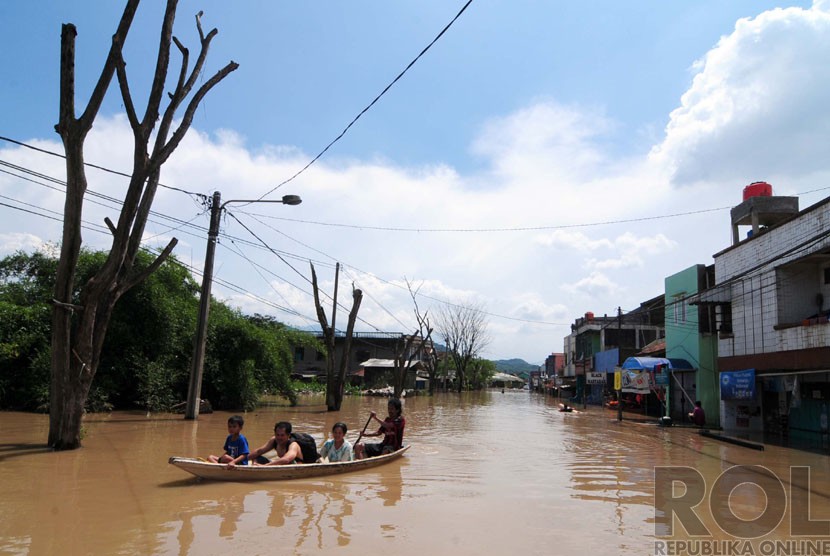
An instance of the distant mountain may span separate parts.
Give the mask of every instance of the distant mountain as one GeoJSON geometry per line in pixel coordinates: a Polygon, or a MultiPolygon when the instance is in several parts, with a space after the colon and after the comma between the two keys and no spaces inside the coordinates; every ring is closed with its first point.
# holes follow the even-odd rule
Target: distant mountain
{"type": "Polygon", "coordinates": [[[498,371],[518,376],[527,379],[530,372],[539,370],[539,365],[530,364],[523,360],[514,358],[515,359],[501,360],[494,360],[493,363],[495,364],[498,371]]]}

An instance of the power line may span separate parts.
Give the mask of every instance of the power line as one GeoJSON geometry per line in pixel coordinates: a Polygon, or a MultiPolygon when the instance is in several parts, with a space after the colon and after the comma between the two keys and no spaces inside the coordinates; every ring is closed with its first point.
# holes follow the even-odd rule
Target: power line
{"type": "Polygon", "coordinates": [[[425,233],[447,232],[456,233],[476,233],[509,232],[539,231],[600,226],[605,225],[632,223],[665,219],[719,211],[728,210],[733,207],[717,207],[719,208],[704,209],[686,212],[619,220],[557,225],[499,228],[421,228],[389,227],[333,223],[278,217],[255,213],[249,213],[250,215],[290,222],[332,227],[366,230],[425,233]]]}
{"type": "MultiPolygon", "coordinates": [[[[296,273],[313,286],[313,282],[300,272],[283,257],[278,252],[273,249],[261,238],[247,226],[239,220],[236,216],[226,209],[225,208],[227,214],[236,220],[241,225],[252,235],[257,239],[271,252],[275,255],[296,273]]],[[[381,331],[378,327],[359,317],[356,318],[362,322],[378,331],[381,331]]],[[[338,302],[337,304],[345,310],[347,308],[338,302]]],[[[327,298],[332,299],[328,294],[322,292],[327,298]]]]}
{"type": "MultiPolygon", "coordinates": [[[[231,291],[245,295],[265,305],[286,313],[304,316],[291,309],[287,309],[240,287],[234,284],[218,278],[213,280],[231,291]]],[[[12,209],[59,222],[63,220],[62,215],[59,217],[41,213],[31,210],[0,202],[0,206],[4,206],[12,209]]],[[[170,257],[166,261],[186,269],[194,275],[198,277],[203,274],[200,270],[179,260],[174,257],[170,257]]],[[[82,221],[82,228],[105,235],[111,234],[106,227],[82,221]]],[[[145,247],[140,247],[143,251],[157,255],[160,251],[145,247]]],[[[59,213],[40,207],[35,208],[59,215],[59,213]]],[[[13,200],[15,202],[26,204],[21,201],[13,200]]]]}
{"type": "Polygon", "coordinates": [[[295,179],[325,154],[329,149],[332,146],[341,139],[363,114],[367,112],[423,55],[435,44],[463,13],[472,2],[474,0],[468,0],[461,9],[455,16],[440,32],[378,95],[349,123],[337,137],[331,141],[328,145],[300,170],[258,198],[261,199],[269,195],[279,188],[295,179]]]}
{"type": "MultiPolygon", "coordinates": [[[[0,136],[0,140],[2,140],[38,152],[64,159],[66,158],[64,154],[59,153],[24,143],[4,136],[0,136]]],[[[127,173],[111,169],[88,162],[84,162],[85,166],[130,179],[132,175],[127,173]]],[[[188,191],[174,186],[170,186],[159,182],[158,186],[168,189],[184,193],[196,197],[207,198],[207,195],[200,193],[188,191]]]]}

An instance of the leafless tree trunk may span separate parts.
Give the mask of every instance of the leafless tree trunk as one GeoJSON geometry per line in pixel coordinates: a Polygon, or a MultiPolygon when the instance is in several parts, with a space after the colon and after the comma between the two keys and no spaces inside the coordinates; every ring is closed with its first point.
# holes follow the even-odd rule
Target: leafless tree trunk
{"type": "Polygon", "coordinates": [[[395,398],[400,398],[405,386],[405,381],[407,373],[413,362],[423,348],[423,342],[419,341],[418,346],[414,351],[412,348],[414,343],[421,339],[417,330],[410,336],[402,335],[396,346],[394,357],[393,380],[393,389],[395,398]]]}
{"type": "MultiPolygon", "coordinates": [[[[344,346],[343,355],[340,362],[339,371],[333,390],[336,392],[334,410],[339,411],[341,407],[343,398],[347,372],[351,354],[351,345],[355,323],[362,300],[362,291],[355,288],[352,283],[353,295],[353,302],[348,319],[344,346]]],[[[331,405],[328,410],[332,410],[331,405]]]]}
{"type": "Polygon", "coordinates": [[[432,340],[433,329],[430,323],[428,311],[422,313],[419,307],[417,299],[417,293],[420,287],[414,290],[412,284],[406,279],[408,289],[413,302],[415,316],[418,324],[418,329],[415,334],[421,339],[420,358],[427,372],[429,381],[428,391],[431,396],[434,393],[435,381],[437,377],[438,359],[432,340]]]}
{"type": "Polygon", "coordinates": [[[486,346],[489,342],[487,330],[487,323],[482,307],[477,304],[455,305],[446,304],[441,307],[436,316],[436,327],[445,342],[449,355],[455,364],[456,372],[457,389],[460,393],[467,385],[467,370],[471,362],[486,346]]]}
{"type": "Polygon", "coordinates": [[[197,107],[209,90],[237,67],[236,63],[230,63],[201,85],[188,103],[178,128],[170,135],[175,113],[191,91],[201,72],[215,28],[205,37],[198,14],[196,20],[201,42],[200,54],[192,70],[188,76],[188,52],[172,34],[177,0],[168,0],[164,17],[154,78],[143,118],[138,120],[128,83],[122,49],[140,0],[128,0],[102,71],[86,107],[80,117],[75,116],[75,26],[67,23],[62,27],[59,123],[54,127],[63,140],[66,157],[67,188],[61,251],[55,284],[52,329],[49,445],[58,450],[80,448],[81,419],[89,389],[96,372],[109,321],[116,302],[122,295],[157,269],[169,255],[178,241],[174,238],[146,270],[138,273],[132,268],[159,181],[161,167],[177,147],[190,126],[197,107]],[[108,257],[101,269],[81,288],[78,303],[73,300],[74,279],[82,240],[81,225],[83,202],[87,184],[83,154],[85,138],[92,126],[112,78],[116,73],[122,99],[134,136],[133,170],[117,225],[105,219],[113,235],[113,243],[108,257]],[[169,94],[169,104],[159,121],[159,112],[169,63],[171,40],[182,53],[182,64],[175,90],[169,94]],[[154,148],[149,152],[149,141],[158,121],[154,148]]]}
{"type": "Polygon", "coordinates": [[[328,411],[339,411],[341,407],[344,393],[346,375],[348,368],[354,326],[362,299],[362,291],[353,287],[353,303],[348,320],[343,354],[338,368],[336,364],[335,335],[335,329],[329,326],[325,312],[320,302],[319,291],[316,274],[313,263],[310,263],[312,276],[312,284],[316,311],[320,325],[323,331],[324,341],[328,352],[326,360],[326,402],[328,411]]]}

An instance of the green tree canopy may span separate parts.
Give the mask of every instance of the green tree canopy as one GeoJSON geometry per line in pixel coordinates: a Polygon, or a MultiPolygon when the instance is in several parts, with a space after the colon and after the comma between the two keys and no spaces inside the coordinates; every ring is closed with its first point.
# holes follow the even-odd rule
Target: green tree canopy
{"type": "MultiPolygon", "coordinates": [[[[140,407],[159,412],[186,398],[198,308],[199,287],[188,271],[172,257],[144,282],[126,293],[116,306],[102,352],[101,361],[87,405],[90,410],[140,407]]],[[[0,409],[43,410],[48,409],[51,311],[51,291],[57,265],[55,257],[46,252],[26,253],[19,252],[0,260],[0,409]]],[[[263,392],[282,395],[296,404],[296,395],[289,382],[296,346],[320,347],[313,336],[290,328],[270,317],[261,315],[247,316],[214,300],[211,311],[203,395],[217,408],[250,409],[263,392]]],[[[106,253],[85,251],[80,254],[77,284],[83,284],[106,259],[106,253]]],[[[140,269],[152,263],[154,256],[141,252],[135,264],[140,269]]]]}

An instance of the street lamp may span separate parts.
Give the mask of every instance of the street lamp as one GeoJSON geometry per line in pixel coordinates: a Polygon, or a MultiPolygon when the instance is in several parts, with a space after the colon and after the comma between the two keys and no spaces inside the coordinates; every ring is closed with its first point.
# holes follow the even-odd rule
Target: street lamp
{"type": "Polygon", "coordinates": [[[211,207],[211,216],[206,255],[200,299],[200,306],[195,343],[189,382],[188,396],[185,414],[185,419],[198,419],[203,370],[211,290],[215,248],[218,235],[221,212],[225,206],[231,203],[279,203],[289,205],[299,205],[302,201],[298,195],[285,195],[279,200],[229,200],[220,204],[221,198],[220,192],[216,191],[213,195],[211,207]]]}

